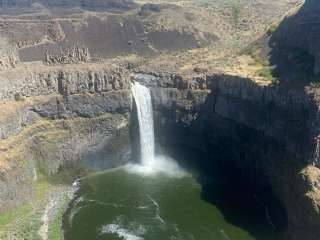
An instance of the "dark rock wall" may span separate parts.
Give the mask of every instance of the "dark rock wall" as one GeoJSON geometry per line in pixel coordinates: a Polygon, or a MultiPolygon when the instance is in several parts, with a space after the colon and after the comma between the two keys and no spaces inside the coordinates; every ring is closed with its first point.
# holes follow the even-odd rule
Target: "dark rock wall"
{"type": "MultiPolygon", "coordinates": [[[[306,72],[311,67],[311,74],[312,72],[312,67],[315,74],[320,74],[320,39],[319,34],[320,6],[320,2],[316,0],[307,0],[298,10],[285,18],[280,24],[276,31],[272,33],[270,44],[271,47],[275,49],[275,53],[271,53],[274,57],[274,63],[292,62],[293,64],[298,63],[293,68],[299,68],[308,60],[312,66],[302,66],[306,72]],[[281,59],[279,61],[279,55],[283,55],[281,59]]],[[[310,75],[310,71],[305,74],[310,75]]]]}
{"type": "MultiPolygon", "coordinates": [[[[209,156],[209,161],[218,161],[227,171],[236,168],[236,174],[258,193],[262,193],[269,187],[280,201],[286,213],[284,219],[280,221],[276,213],[273,217],[274,223],[280,224],[287,229],[286,234],[287,239],[317,239],[320,235],[320,216],[319,209],[320,203],[316,197],[320,190],[307,180],[305,168],[310,169],[311,175],[320,176],[319,163],[317,155],[318,149],[317,139],[319,134],[318,123],[317,91],[309,89],[300,89],[277,86],[261,86],[248,79],[223,75],[186,77],[174,75],[156,75],[150,76],[138,74],[133,76],[137,80],[152,87],[155,112],[156,126],[160,142],[167,144],[176,145],[180,144],[203,151],[209,156]]],[[[315,178],[314,182],[319,182],[319,178],[315,178]]]]}

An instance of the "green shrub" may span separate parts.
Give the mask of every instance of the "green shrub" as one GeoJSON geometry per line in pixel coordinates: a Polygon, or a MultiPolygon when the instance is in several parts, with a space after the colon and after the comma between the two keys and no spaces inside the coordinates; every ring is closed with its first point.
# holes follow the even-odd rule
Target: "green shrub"
{"type": "Polygon", "coordinates": [[[274,78],[272,70],[270,67],[264,67],[256,71],[256,74],[260,77],[262,77],[272,81],[273,79],[274,81],[274,78]]]}
{"type": "Polygon", "coordinates": [[[233,2],[232,9],[232,13],[233,21],[235,25],[238,25],[240,21],[241,11],[239,2],[235,2],[234,4],[233,2]]]}
{"type": "Polygon", "coordinates": [[[267,31],[267,35],[270,36],[276,31],[279,26],[279,23],[277,22],[272,24],[271,25],[268,29],[267,31]]]}
{"type": "Polygon", "coordinates": [[[21,94],[17,93],[15,93],[14,97],[15,101],[24,101],[25,99],[21,94]]]}

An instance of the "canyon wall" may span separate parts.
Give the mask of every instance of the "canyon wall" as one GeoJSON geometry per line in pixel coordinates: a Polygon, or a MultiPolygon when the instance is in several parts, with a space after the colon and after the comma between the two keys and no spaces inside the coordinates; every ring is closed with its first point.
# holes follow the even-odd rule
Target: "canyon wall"
{"type": "MultiPolygon", "coordinates": [[[[180,144],[203,151],[208,156],[210,161],[217,161],[227,169],[236,168],[240,177],[259,193],[270,187],[286,211],[287,239],[319,239],[320,206],[319,117],[319,90],[314,87],[290,87],[281,85],[260,85],[249,79],[225,75],[206,75],[150,74],[139,73],[131,74],[125,70],[115,66],[100,64],[77,64],[62,66],[42,66],[34,69],[26,68],[1,72],[0,93],[1,104],[0,115],[0,209],[3,211],[29,199],[33,192],[33,183],[39,174],[50,176],[66,173],[74,178],[81,175],[82,169],[107,168],[124,164],[127,159],[121,158],[129,148],[129,127],[131,107],[130,78],[152,88],[157,134],[160,142],[168,144],[180,144]],[[112,155],[113,162],[105,160],[112,155]]],[[[277,224],[276,214],[272,220],[277,224]]]]}
{"type": "Polygon", "coordinates": [[[289,12],[289,13],[274,30],[270,32],[271,36],[268,46],[272,49],[270,54],[272,65],[278,65],[280,73],[284,70],[284,77],[293,70],[299,70],[305,74],[299,78],[305,78],[313,74],[317,76],[320,72],[320,51],[319,38],[320,2],[316,0],[306,0],[304,3],[289,12]],[[288,68],[290,65],[292,69],[288,68]]]}
{"type": "Polygon", "coordinates": [[[129,75],[124,70],[110,66],[100,65],[89,66],[75,66],[71,69],[61,68],[40,69],[1,72],[2,76],[0,99],[2,100],[0,113],[0,211],[12,208],[18,204],[29,199],[33,193],[33,186],[39,174],[49,177],[59,175],[67,175],[71,180],[81,176],[81,172],[118,166],[128,160],[123,157],[129,149],[129,143],[128,126],[130,117],[131,101],[129,86],[129,75]]]}
{"type": "Polygon", "coordinates": [[[134,78],[152,88],[159,141],[165,144],[174,145],[180,144],[203,151],[210,157],[211,161],[219,161],[225,169],[235,169],[242,180],[245,179],[248,187],[263,195],[265,190],[271,187],[272,191],[280,201],[286,212],[286,219],[281,223],[277,214],[273,215],[271,206],[266,202],[271,214],[274,224],[282,224],[287,229],[285,234],[286,239],[318,239],[320,235],[320,201],[319,136],[319,93],[318,89],[309,87],[297,88],[279,85],[275,86],[257,84],[252,80],[234,76],[222,75],[204,76],[206,75],[184,76],[172,74],[134,74],[134,78]]]}

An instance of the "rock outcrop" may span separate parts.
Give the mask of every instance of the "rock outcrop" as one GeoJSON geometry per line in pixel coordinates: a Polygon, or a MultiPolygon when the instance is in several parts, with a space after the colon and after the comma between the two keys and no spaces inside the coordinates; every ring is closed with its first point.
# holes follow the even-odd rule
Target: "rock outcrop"
{"type": "Polygon", "coordinates": [[[10,45],[6,39],[0,38],[1,45],[0,50],[0,71],[12,68],[15,68],[19,62],[19,58],[16,50],[15,47],[10,45]]]}
{"type": "Polygon", "coordinates": [[[22,68],[12,71],[0,73],[1,80],[0,85],[0,100],[13,100],[17,92],[20,96],[29,97],[54,94],[68,95],[81,94],[90,94],[106,92],[113,90],[129,89],[129,75],[123,69],[116,67],[108,67],[103,64],[89,64],[87,65],[71,65],[64,67],[61,66],[47,67],[40,65],[38,69],[35,65],[33,69],[26,68],[22,68]]]}
{"type": "Polygon", "coordinates": [[[51,53],[46,48],[45,57],[45,62],[50,65],[53,64],[67,64],[84,62],[85,63],[89,61],[90,57],[89,51],[88,48],[79,46],[80,45],[75,45],[71,48],[66,49],[62,50],[61,48],[59,56],[51,53]]]}

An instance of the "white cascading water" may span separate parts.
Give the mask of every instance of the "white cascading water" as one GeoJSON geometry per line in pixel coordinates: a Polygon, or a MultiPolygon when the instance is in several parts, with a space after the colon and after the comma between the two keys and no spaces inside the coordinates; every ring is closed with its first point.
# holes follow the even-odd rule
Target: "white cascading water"
{"type": "Polygon", "coordinates": [[[155,156],[155,147],[154,132],[153,111],[150,90],[146,87],[137,82],[133,82],[131,87],[133,96],[135,100],[136,105],[139,124],[140,141],[141,157],[141,161],[143,166],[151,166],[154,164],[155,156]]]}
{"type": "Polygon", "coordinates": [[[140,174],[150,174],[162,172],[175,177],[183,176],[185,173],[175,162],[174,160],[164,156],[155,156],[155,148],[154,127],[153,112],[151,95],[150,90],[146,87],[137,82],[133,82],[131,85],[132,94],[135,100],[137,111],[139,125],[140,141],[141,164],[137,165],[133,165],[129,166],[129,170],[136,172],[140,174]]]}

